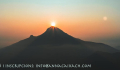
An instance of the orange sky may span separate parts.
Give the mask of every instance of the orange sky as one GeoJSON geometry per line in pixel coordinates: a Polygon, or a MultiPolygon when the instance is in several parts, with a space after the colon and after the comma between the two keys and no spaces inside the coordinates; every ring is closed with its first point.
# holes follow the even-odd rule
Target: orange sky
{"type": "MultiPolygon", "coordinates": [[[[94,19],[86,19],[88,21],[85,21],[85,19],[81,20],[76,21],[74,20],[62,20],[62,16],[60,21],[60,19],[56,21],[53,22],[56,22],[56,27],[60,28],[61,29],[65,32],[75,37],[87,40],[88,39],[99,37],[104,37],[108,36],[106,37],[111,36],[109,37],[113,36],[117,36],[116,35],[118,32],[116,27],[118,26],[112,24],[112,20],[109,20],[105,21],[101,19],[102,20],[94,19]]],[[[6,19],[2,20],[2,23],[4,23],[0,29],[2,37],[3,36],[8,36],[9,34],[9,37],[18,37],[25,38],[30,36],[28,35],[32,35],[36,36],[42,34],[47,28],[51,26],[51,21],[47,19],[43,19],[43,21],[36,19],[31,19],[27,18],[27,20],[21,19],[6,19]]]]}
{"type": "Polygon", "coordinates": [[[94,39],[99,39],[119,37],[120,33],[120,22],[119,18],[120,15],[118,11],[120,11],[118,4],[120,2],[117,2],[110,0],[107,2],[103,0],[101,0],[101,2],[95,0],[88,2],[87,2],[83,0],[42,0],[39,1],[37,0],[32,1],[26,0],[27,1],[21,0],[16,0],[18,1],[13,0],[9,1],[10,0],[1,0],[0,3],[0,44],[3,45],[8,45],[23,39],[27,38],[31,35],[37,36],[41,34],[46,31],[46,29],[50,27],[51,26],[51,22],[55,22],[56,23],[56,27],[60,28],[62,30],[72,36],[84,40],[94,41],[94,39]]]}

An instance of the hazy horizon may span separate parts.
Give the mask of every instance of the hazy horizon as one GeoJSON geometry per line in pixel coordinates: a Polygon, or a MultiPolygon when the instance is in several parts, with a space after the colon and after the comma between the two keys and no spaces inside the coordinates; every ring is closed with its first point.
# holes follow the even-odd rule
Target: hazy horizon
{"type": "Polygon", "coordinates": [[[51,22],[55,22],[57,27],[59,28],[68,34],[76,38],[78,38],[87,41],[99,42],[107,44],[114,47],[116,46],[120,46],[120,22],[119,17],[120,19],[120,15],[119,11],[120,11],[119,5],[120,1],[118,0],[74,0],[0,0],[0,47],[7,46],[24,39],[29,37],[31,35],[37,36],[42,34],[42,33],[46,31],[47,28],[51,26],[51,22]]]}

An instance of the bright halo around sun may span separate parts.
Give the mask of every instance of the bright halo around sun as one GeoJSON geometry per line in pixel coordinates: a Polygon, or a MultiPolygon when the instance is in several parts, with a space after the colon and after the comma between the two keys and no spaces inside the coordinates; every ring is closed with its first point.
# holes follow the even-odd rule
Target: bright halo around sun
{"type": "Polygon", "coordinates": [[[103,16],[103,20],[106,21],[107,19],[106,15],[104,18],[103,16]]]}
{"type": "Polygon", "coordinates": [[[55,22],[53,22],[52,21],[51,26],[55,26],[55,22]]]}

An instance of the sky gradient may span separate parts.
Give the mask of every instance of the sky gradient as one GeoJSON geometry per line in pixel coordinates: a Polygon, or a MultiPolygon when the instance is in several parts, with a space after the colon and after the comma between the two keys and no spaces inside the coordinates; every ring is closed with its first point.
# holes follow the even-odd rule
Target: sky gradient
{"type": "Polygon", "coordinates": [[[0,47],[6,46],[14,43],[29,37],[31,35],[37,36],[43,33],[47,28],[51,26],[51,22],[55,22],[56,23],[56,27],[60,28],[62,30],[72,36],[86,41],[91,41],[105,43],[112,46],[119,46],[120,38],[120,7],[120,0],[0,0],[0,47]]]}

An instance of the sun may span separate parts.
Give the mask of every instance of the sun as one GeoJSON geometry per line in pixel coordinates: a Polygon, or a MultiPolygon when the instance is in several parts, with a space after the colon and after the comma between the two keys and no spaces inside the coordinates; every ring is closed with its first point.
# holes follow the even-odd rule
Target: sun
{"type": "Polygon", "coordinates": [[[105,20],[106,22],[107,18],[106,16],[102,18],[104,19],[102,20],[105,20]]]}
{"type": "Polygon", "coordinates": [[[52,21],[51,26],[55,26],[55,22],[53,22],[52,21]]]}

